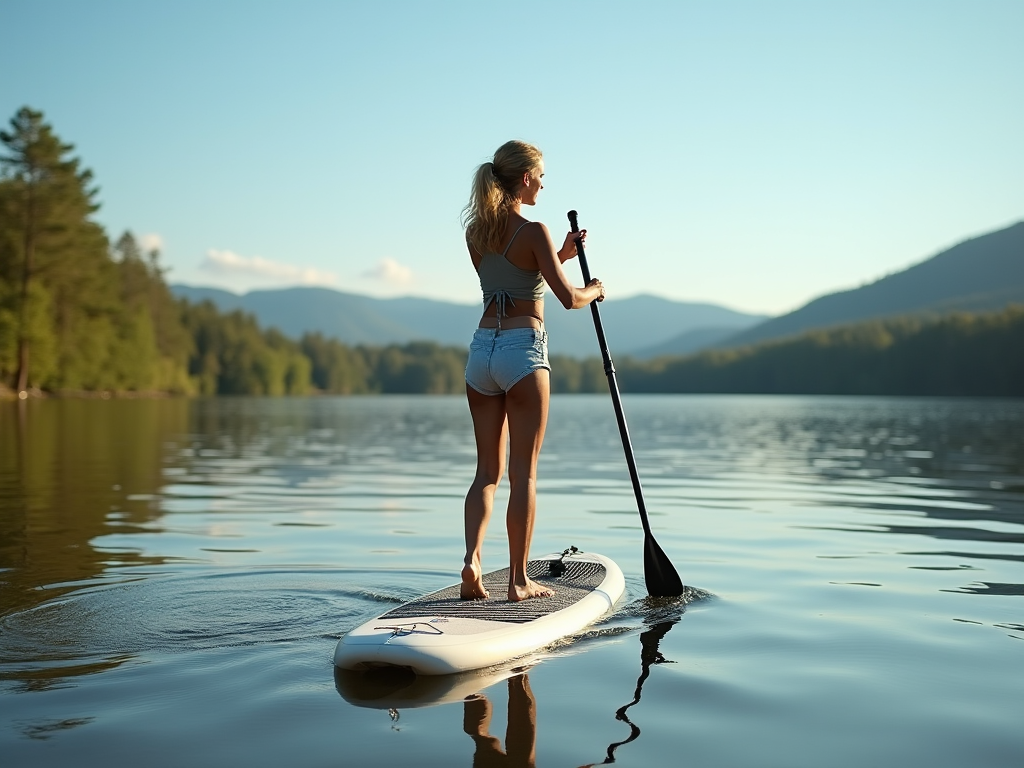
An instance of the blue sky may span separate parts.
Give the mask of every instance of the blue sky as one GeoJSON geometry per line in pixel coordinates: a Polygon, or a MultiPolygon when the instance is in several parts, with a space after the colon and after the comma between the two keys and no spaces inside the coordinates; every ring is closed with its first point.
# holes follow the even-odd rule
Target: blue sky
{"type": "Polygon", "coordinates": [[[529,140],[544,150],[548,174],[538,207],[526,212],[561,235],[572,207],[588,230],[591,271],[605,281],[610,298],[649,293],[775,315],[821,294],[862,284],[922,260],[956,242],[1024,219],[1024,3],[1019,0],[844,2],[454,2],[137,2],[0,0],[0,117],[5,123],[22,104],[39,108],[97,177],[103,206],[97,217],[114,238],[127,227],[161,249],[173,281],[244,290],[312,283],[377,296],[418,295],[472,303],[479,289],[465,253],[459,219],[473,169],[509,137],[529,140]]]}

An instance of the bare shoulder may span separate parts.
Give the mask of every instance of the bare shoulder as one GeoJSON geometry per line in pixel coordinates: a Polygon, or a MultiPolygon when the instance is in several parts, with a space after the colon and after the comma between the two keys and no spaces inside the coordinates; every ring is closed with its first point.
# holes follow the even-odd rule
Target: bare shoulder
{"type": "Polygon", "coordinates": [[[524,227],[524,231],[536,235],[546,236],[550,233],[547,227],[543,222],[537,221],[532,221],[527,223],[526,227],[524,227]]]}
{"type": "Polygon", "coordinates": [[[550,250],[550,237],[547,229],[544,224],[534,221],[526,221],[516,232],[505,255],[507,259],[518,268],[526,270],[537,270],[550,250]]]}
{"type": "Polygon", "coordinates": [[[534,247],[540,247],[550,242],[551,239],[549,231],[544,223],[537,221],[527,222],[523,229],[523,233],[534,247]]]}

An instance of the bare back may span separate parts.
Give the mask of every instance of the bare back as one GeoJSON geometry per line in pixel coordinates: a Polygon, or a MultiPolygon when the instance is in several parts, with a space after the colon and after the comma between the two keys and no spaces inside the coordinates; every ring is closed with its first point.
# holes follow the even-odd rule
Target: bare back
{"type": "MultiPolygon", "coordinates": [[[[502,241],[508,245],[503,258],[522,271],[540,271],[549,287],[565,305],[565,300],[560,294],[571,295],[572,288],[562,269],[561,264],[547,229],[542,223],[529,221],[517,213],[510,213],[502,241]]],[[[541,328],[544,320],[544,300],[517,299],[505,305],[501,326],[505,328],[528,327],[541,328]]],[[[498,308],[492,303],[486,307],[480,321],[480,327],[495,327],[498,323],[498,308]]],[[[475,269],[479,270],[483,256],[470,244],[469,251],[475,269]]]]}

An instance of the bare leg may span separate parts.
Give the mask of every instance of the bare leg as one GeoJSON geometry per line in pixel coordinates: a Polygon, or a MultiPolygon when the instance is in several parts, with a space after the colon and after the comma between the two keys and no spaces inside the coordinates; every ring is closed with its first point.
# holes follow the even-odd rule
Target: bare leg
{"type": "Polygon", "coordinates": [[[513,601],[550,596],[553,592],[527,578],[527,562],[536,511],[536,474],[537,462],[546,427],[550,388],[548,371],[542,369],[532,373],[513,386],[506,395],[510,441],[509,475],[511,487],[506,520],[509,541],[510,571],[508,599],[513,601]]]}
{"type": "Polygon", "coordinates": [[[483,694],[474,694],[464,699],[464,732],[472,738],[476,745],[474,757],[474,765],[481,764],[492,764],[504,757],[499,740],[489,734],[489,730],[492,714],[491,702],[483,694]]]}
{"type": "Polygon", "coordinates": [[[536,730],[536,704],[529,684],[528,675],[524,673],[508,680],[508,703],[507,726],[505,740],[505,749],[509,759],[509,764],[517,766],[535,766],[536,730]]]}
{"type": "Polygon", "coordinates": [[[465,499],[465,526],[466,554],[461,575],[462,583],[460,592],[463,599],[486,599],[489,595],[482,582],[481,548],[493,507],[494,493],[504,471],[507,433],[505,406],[506,395],[491,396],[483,395],[467,385],[467,395],[474,425],[478,459],[476,474],[465,499]]]}

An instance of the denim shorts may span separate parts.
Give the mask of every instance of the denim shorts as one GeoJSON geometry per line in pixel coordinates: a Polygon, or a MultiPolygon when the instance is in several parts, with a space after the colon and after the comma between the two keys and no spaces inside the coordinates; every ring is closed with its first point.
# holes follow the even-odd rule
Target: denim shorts
{"type": "Polygon", "coordinates": [[[482,394],[494,396],[508,392],[515,384],[534,371],[542,369],[550,370],[547,347],[547,331],[531,328],[516,328],[499,330],[495,328],[477,328],[471,343],[465,376],[469,386],[482,394]]]}

